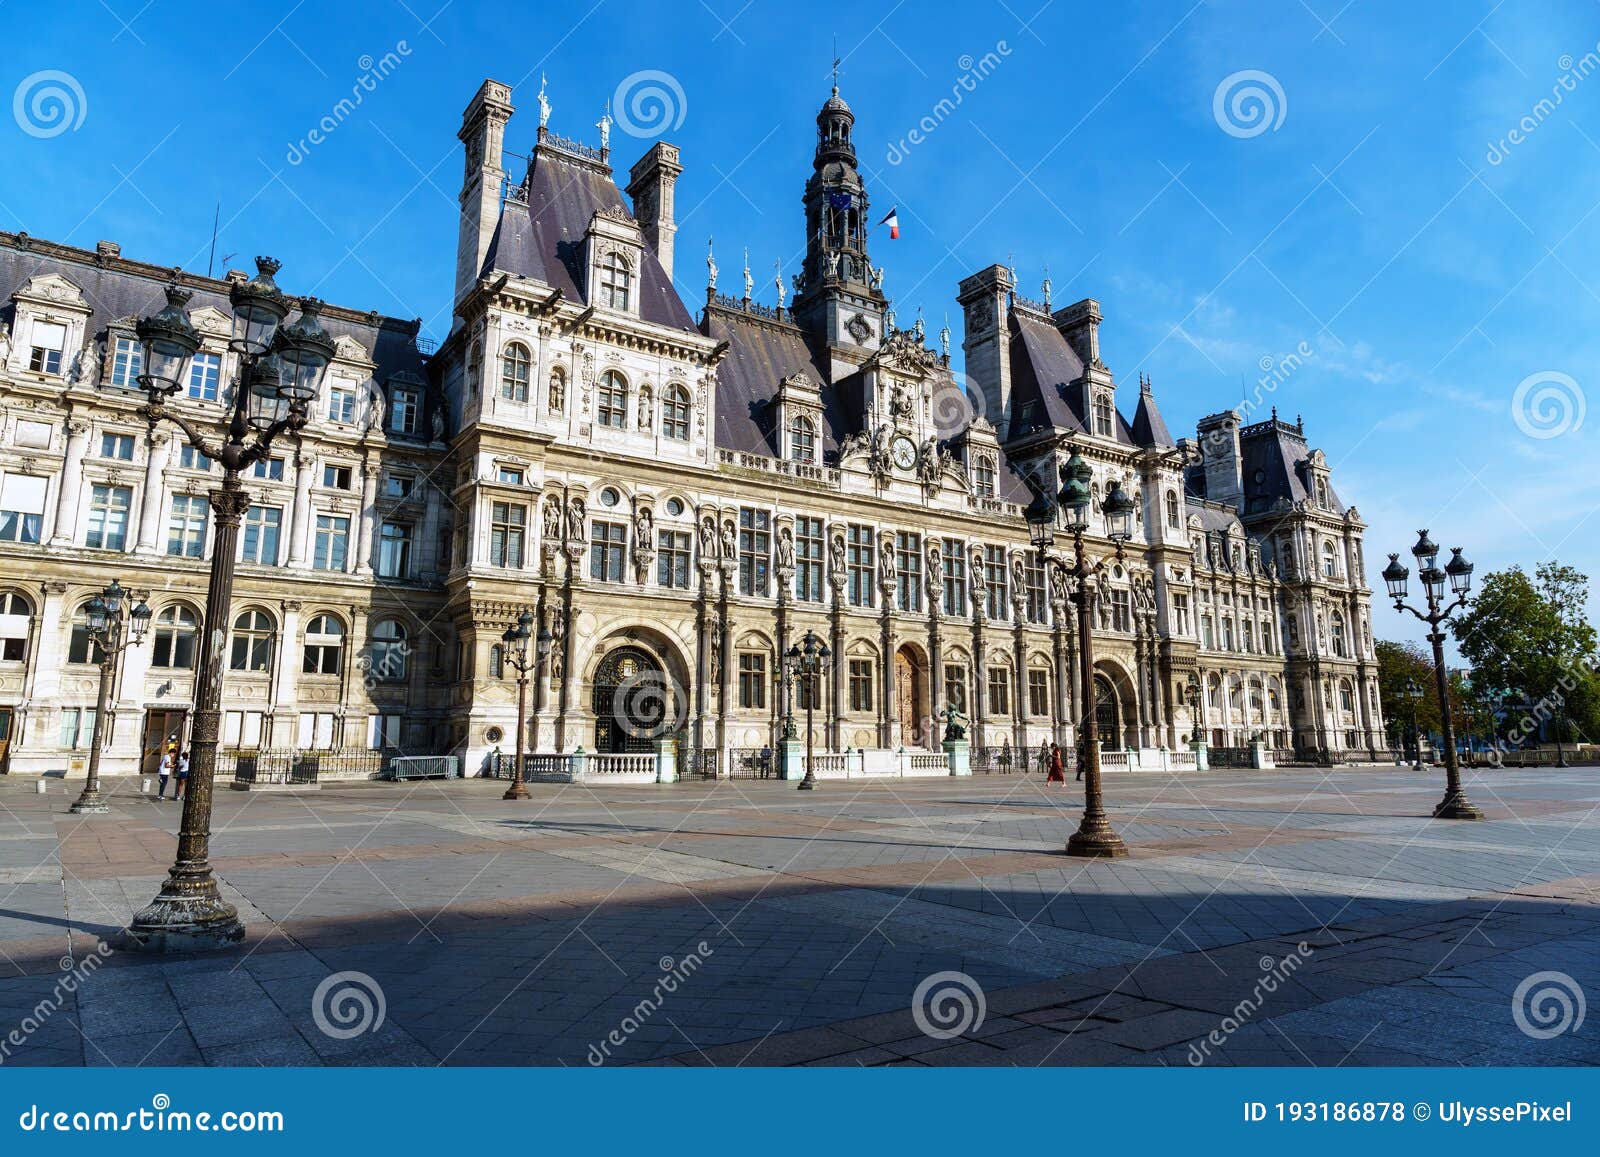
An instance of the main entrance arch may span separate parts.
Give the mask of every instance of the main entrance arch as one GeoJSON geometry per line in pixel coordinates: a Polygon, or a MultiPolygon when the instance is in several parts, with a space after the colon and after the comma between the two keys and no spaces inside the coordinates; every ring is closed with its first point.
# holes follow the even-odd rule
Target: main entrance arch
{"type": "Polygon", "coordinates": [[[602,660],[594,676],[591,705],[595,719],[595,751],[602,754],[650,752],[654,741],[676,729],[683,707],[677,700],[673,683],[656,657],[641,647],[628,645],[610,652],[602,660]]]}
{"type": "Polygon", "coordinates": [[[900,726],[901,742],[907,745],[927,745],[930,739],[928,722],[932,713],[927,706],[928,686],[926,667],[919,652],[910,645],[904,645],[895,652],[893,672],[896,718],[900,726]]]}
{"type": "Polygon", "coordinates": [[[1119,704],[1117,693],[1111,682],[1105,675],[1096,673],[1094,680],[1096,699],[1095,712],[1097,736],[1102,747],[1111,750],[1119,750],[1123,747],[1119,704]]]}

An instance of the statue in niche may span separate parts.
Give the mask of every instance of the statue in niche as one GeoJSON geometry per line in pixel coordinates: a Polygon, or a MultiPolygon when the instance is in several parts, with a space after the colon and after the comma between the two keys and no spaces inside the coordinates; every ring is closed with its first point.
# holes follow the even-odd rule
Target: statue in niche
{"type": "Polygon", "coordinates": [[[792,530],[787,525],[779,528],[777,547],[777,567],[781,570],[793,570],[795,563],[795,554],[792,530]]]}
{"type": "Polygon", "coordinates": [[[651,510],[647,507],[639,509],[635,519],[635,530],[638,549],[648,549],[653,546],[653,516],[651,510]]]}
{"type": "Polygon", "coordinates": [[[575,497],[570,500],[568,511],[568,538],[574,542],[581,543],[586,541],[586,506],[582,498],[575,497]]]}
{"type": "Polygon", "coordinates": [[[944,574],[944,561],[942,552],[937,544],[931,544],[927,547],[926,556],[926,568],[930,592],[936,592],[942,587],[944,574]]]}
{"type": "Polygon", "coordinates": [[[562,515],[560,503],[553,498],[544,505],[543,530],[543,537],[547,540],[556,540],[561,537],[562,523],[562,515]]]}
{"type": "Polygon", "coordinates": [[[846,572],[846,553],[845,540],[842,535],[836,535],[831,539],[830,548],[830,561],[833,575],[842,579],[846,572]]]}
{"type": "Polygon", "coordinates": [[[730,561],[737,558],[737,537],[735,527],[731,520],[723,524],[721,537],[722,559],[730,561]]]}
{"type": "Polygon", "coordinates": [[[717,536],[715,518],[708,514],[701,522],[699,530],[701,558],[707,560],[715,559],[717,551],[717,536]]]}

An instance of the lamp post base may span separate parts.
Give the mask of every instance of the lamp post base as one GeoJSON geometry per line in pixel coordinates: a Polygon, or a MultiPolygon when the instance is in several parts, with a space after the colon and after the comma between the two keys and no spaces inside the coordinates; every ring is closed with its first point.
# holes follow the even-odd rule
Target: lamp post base
{"type": "Polygon", "coordinates": [[[217,950],[230,947],[243,940],[245,929],[234,907],[215,894],[192,896],[169,895],[165,891],[135,916],[126,933],[126,946],[136,950],[162,954],[217,950]]]}
{"type": "Polygon", "coordinates": [[[1457,820],[1482,820],[1486,818],[1483,812],[1459,792],[1447,794],[1436,807],[1433,812],[1433,818],[1457,820]]]}
{"type": "Polygon", "coordinates": [[[532,798],[525,784],[519,780],[512,783],[502,797],[503,800],[526,800],[532,798]]]}
{"type": "Polygon", "coordinates": [[[816,789],[816,781],[813,775],[808,771],[807,775],[797,786],[796,790],[809,791],[816,789]]]}
{"type": "Polygon", "coordinates": [[[1069,839],[1066,846],[1066,855],[1084,858],[1118,858],[1128,855],[1128,848],[1120,837],[1103,821],[1098,825],[1091,826],[1087,821],[1069,839]]]}
{"type": "Polygon", "coordinates": [[[71,814],[107,814],[112,810],[108,804],[97,789],[90,789],[86,788],[75,802],[71,805],[69,810],[71,814]]]}

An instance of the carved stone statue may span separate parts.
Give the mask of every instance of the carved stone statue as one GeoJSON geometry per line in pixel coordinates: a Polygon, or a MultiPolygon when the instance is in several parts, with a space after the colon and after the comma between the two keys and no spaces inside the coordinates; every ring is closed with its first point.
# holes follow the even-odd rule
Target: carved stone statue
{"type": "Polygon", "coordinates": [[[787,526],[781,526],[778,533],[776,564],[779,570],[793,570],[795,563],[795,554],[792,530],[787,526]]]}
{"type": "Polygon", "coordinates": [[[653,516],[650,508],[646,507],[638,511],[635,518],[635,531],[637,539],[637,545],[639,549],[649,549],[654,545],[653,524],[653,516]]]}
{"type": "Polygon", "coordinates": [[[562,514],[560,502],[552,497],[544,506],[543,527],[543,536],[545,540],[552,541],[560,538],[562,526],[562,514]]]}
{"type": "Polygon", "coordinates": [[[982,555],[979,550],[974,549],[968,557],[969,585],[975,603],[982,605],[986,592],[986,583],[984,575],[982,555]]]}
{"type": "Polygon", "coordinates": [[[717,535],[715,519],[711,515],[707,515],[702,521],[699,528],[700,550],[703,559],[714,559],[716,555],[717,535]]]}
{"type": "Polygon", "coordinates": [[[737,558],[737,536],[734,524],[731,520],[723,524],[721,535],[722,558],[726,561],[731,561],[737,558]]]}
{"type": "Polygon", "coordinates": [[[870,288],[877,290],[881,290],[884,277],[884,268],[880,266],[878,267],[869,267],[869,282],[870,288]]]}
{"type": "Polygon", "coordinates": [[[567,528],[569,541],[581,543],[586,541],[586,506],[582,498],[574,497],[570,500],[568,511],[568,523],[567,528]]]}
{"type": "Polygon", "coordinates": [[[434,406],[430,419],[432,440],[436,442],[441,442],[445,440],[446,422],[443,404],[434,406]]]}
{"type": "Polygon", "coordinates": [[[886,587],[892,587],[895,583],[897,575],[897,568],[893,541],[887,534],[880,543],[880,583],[886,587]]]}
{"type": "Polygon", "coordinates": [[[930,593],[936,593],[942,588],[944,573],[944,562],[943,555],[938,545],[930,543],[926,551],[926,570],[930,593]]]}
{"type": "Polygon", "coordinates": [[[708,237],[708,244],[706,262],[708,273],[708,290],[715,290],[717,284],[718,268],[715,260],[713,248],[714,239],[708,237]]]}
{"type": "Polygon", "coordinates": [[[610,129],[613,122],[609,114],[609,103],[608,101],[607,110],[596,124],[600,137],[600,149],[609,150],[610,129]]]}
{"type": "Polygon", "coordinates": [[[966,739],[966,731],[965,722],[969,718],[951,704],[947,703],[943,710],[938,713],[944,724],[943,741],[948,742],[966,739]]]}
{"type": "Polygon", "coordinates": [[[539,127],[543,128],[547,126],[552,112],[552,106],[546,95],[547,79],[542,73],[541,78],[541,86],[537,96],[539,111],[539,127]]]}
{"type": "Polygon", "coordinates": [[[0,319],[0,366],[4,365],[9,359],[13,346],[13,342],[8,323],[0,319]]]}
{"type": "Polygon", "coordinates": [[[830,562],[833,574],[842,578],[846,572],[846,554],[845,541],[843,535],[835,535],[830,541],[830,562]]]}
{"type": "Polygon", "coordinates": [[[743,273],[744,299],[748,301],[752,297],[752,293],[754,285],[753,277],[749,265],[749,258],[748,247],[744,251],[744,266],[743,273]]]}

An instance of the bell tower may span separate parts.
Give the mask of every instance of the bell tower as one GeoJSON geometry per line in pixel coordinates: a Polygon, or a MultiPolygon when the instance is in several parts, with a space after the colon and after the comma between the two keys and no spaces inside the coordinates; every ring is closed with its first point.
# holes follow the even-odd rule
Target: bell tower
{"type": "Polygon", "coordinates": [[[882,341],[886,301],[881,288],[881,272],[872,268],[867,249],[868,199],[857,167],[852,135],[854,115],[835,87],[817,115],[818,134],[813,171],[806,184],[803,199],[806,219],[807,247],[802,273],[797,280],[793,315],[799,324],[830,349],[835,365],[835,378],[846,375],[872,355],[882,341]]]}

